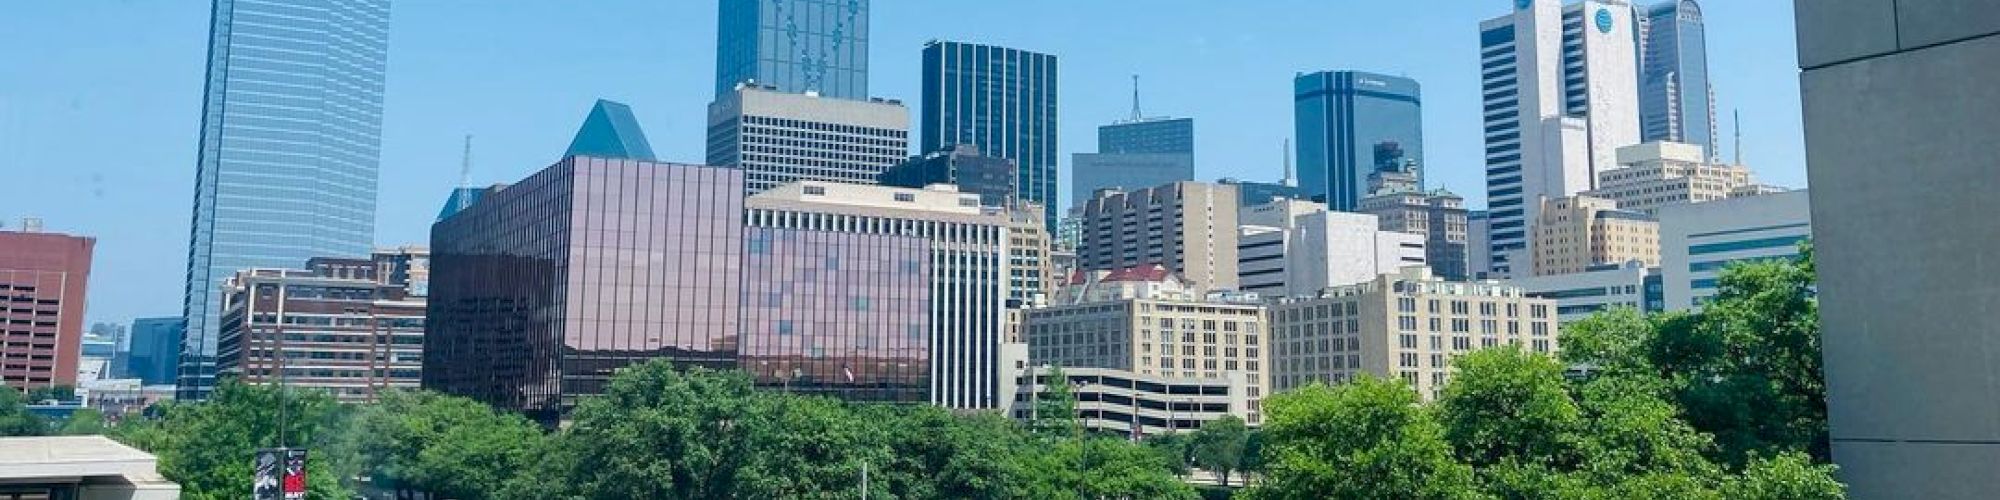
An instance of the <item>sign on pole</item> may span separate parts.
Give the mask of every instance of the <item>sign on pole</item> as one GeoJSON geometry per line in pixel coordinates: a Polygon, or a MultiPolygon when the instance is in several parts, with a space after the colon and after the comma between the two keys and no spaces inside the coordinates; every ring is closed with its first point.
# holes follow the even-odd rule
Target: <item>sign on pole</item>
{"type": "Polygon", "coordinates": [[[306,498],[306,477],[305,473],[308,453],[306,449],[275,448],[257,450],[253,466],[253,500],[301,500],[306,498]]]}

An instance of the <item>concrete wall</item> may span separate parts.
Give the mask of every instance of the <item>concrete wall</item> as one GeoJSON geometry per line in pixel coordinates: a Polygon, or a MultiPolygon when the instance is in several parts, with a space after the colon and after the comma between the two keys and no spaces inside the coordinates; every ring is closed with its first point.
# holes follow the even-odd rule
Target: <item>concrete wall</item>
{"type": "Polygon", "coordinates": [[[1799,0],[1796,4],[1810,183],[1822,298],[1822,317],[1834,457],[1854,498],[2000,499],[2000,317],[1991,312],[2000,302],[2000,228],[1999,163],[1993,145],[2000,134],[2000,22],[2000,2],[1989,0],[1799,0]]]}

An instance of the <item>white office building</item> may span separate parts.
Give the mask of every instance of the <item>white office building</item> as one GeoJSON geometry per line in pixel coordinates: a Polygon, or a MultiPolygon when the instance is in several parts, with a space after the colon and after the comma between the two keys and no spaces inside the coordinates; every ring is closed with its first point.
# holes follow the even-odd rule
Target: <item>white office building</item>
{"type": "Polygon", "coordinates": [[[1373,215],[1330,211],[1322,204],[1293,200],[1278,200],[1269,204],[1247,208],[1239,215],[1240,229],[1237,266],[1242,290],[1272,297],[1317,295],[1323,288],[1365,282],[1385,273],[1393,273],[1406,266],[1426,266],[1426,236],[1381,230],[1378,218],[1373,215]]]}
{"type": "Polygon", "coordinates": [[[1717,293],[1718,278],[1722,270],[1731,264],[1776,259],[1792,259],[1798,257],[1798,245],[1812,235],[1808,191],[1798,191],[1743,197],[1693,204],[1668,206],[1659,208],[1662,277],[1666,310],[1678,311],[1696,308],[1717,293]]]}
{"type": "Polygon", "coordinates": [[[1570,196],[1593,188],[1596,172],[1616,167],[1616,149],[1640,142],[1634,8],[1625,0],[1587,0],[1565,6],[1563,0],[1519,0],[1516,12],[1481,22],[1481,51],[1488,196],[1491,221],[1491,272],[1504,276],[1527,266],[1514,262],[1529,245],[1530,228],[1540,199],[1570,196]]]}
{"type": "Polygon", "coordinates": [[[1556,300],[1558,321],[1564,324],[1587,318],[1597,313],[1617,308],[1628,308],[1642,312],[1656,312],[1665,310],[1659,269],[1635,261],[1622,264],[1610,264],[1590,267],[1582,272],[1556,275],[1526,277],[1505,281],[1509,285],[1519,287],[1530,297],[1556,300]]]}
{"type": "Polygon", "coordinates": [[[743,84],[708,106],[707,165],[744,169],[746,194],[755,194],[792,181],[812,180],[875,185],[881,172],[908,159],[909,112],[900,101],[880,99],[863,101],[832,98],[809,93],[783,93],[768,87],[743,84]]]}

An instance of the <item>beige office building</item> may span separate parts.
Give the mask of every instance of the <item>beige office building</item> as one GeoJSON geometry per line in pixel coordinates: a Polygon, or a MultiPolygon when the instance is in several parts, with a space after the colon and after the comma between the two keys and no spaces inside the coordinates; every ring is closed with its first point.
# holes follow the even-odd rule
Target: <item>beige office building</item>
{"type": "Polygon", "coordinates": [[[1238,284],[1238,189],[1234,186],[1185,181],[1135,191],[1101,190],[1085,204],[1078,253],[1079,267],[1088,270],[1110,270],[1150,264],[1161,264],[1201,288],[1215,290],[1236,288],[1238,284]]]}
{"type": "Polygon", "coordinates": [[[1407,381],[1426,399],[1435,398],[1449,379],[1451,359],[1473,350],[1511,343],[1540,354],[1556,352],[1558,329],[1555,300],[1528,298],[1522,288],[1491,282],[1478,283],[1448,282],[1421,267],[1411,267],[1366,283],[1329,288],[1319,298],[1288,300],[1271,306],[1271,391],[1283,391],[1318,382],[1338,385],[1363,373],[1407,381]]]}
{"type": "Polygon", "coordinates": [[[1752,175],[1748,167],[1708,162],[1702,146],[1673,142],[1651,142],[1621,148],[1616,152],[1621,168],[1598,172],[1598,188],[1582,194],[1613,201],[1623,210],[1652,214],[1661,206],[1704,202],[1729,198],[1734,191],[1753,185],[1752,175]]]}
{"type": "Polygon", "coordinates": [[[1027,202],[1014,202],[1008,209],[1009,221],[1009,278],[1008,296],[1010,308],[1027,307],[1043,304],[1053,292],[1056,273],[1053,256],[1053,241],[1045,226],[1044,209],[1041,205],[1027,202]]]}
{"type": "Polygon", "coordinates": [[[1266,388],[1265,307],[1253,301],[1235,300],[1220,293],[1202,294],[1162,267],[1153,265],[1093,273],[1081,283],[1064,289],[1054,306],[1028,310],[1022,331],[1029,348],[1029,366],[1104,368],[1131,371],[1140,375],[1190,379],[1219,379],[1239,375],[1247,379],[1248,423],[1261,422],[1261,400],[1266,388]]]}
{"type": "Polygon", "coordinates": [[[1615,201],[1585,196],[1569,197],[1543,200],[1532,231],[1531,251],[1534,276],[1562,275],[1583,272],[1596,266],[1636,261],[1652,267],[1659,264],[1659,224],[1649,215],[1619,209],[1615,201]]]}

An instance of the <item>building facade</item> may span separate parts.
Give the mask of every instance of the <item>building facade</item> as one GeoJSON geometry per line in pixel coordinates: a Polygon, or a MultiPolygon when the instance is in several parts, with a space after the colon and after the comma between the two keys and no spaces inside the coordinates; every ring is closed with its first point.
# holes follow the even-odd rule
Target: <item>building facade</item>
{"type": "Polygon", "coordinates": [[[1370,176],[1371,194],[1359,201],[1353,212],[1377,216],[1381,230],[1424,236],[1425,261],[1437,275],[1451,281],[1465,281],[1472,277],[1467,252],[1467,212],[1462,197],[1445,190],[1422,191],[1415,181],[1414,173],[1406,170],[1376,171],[1370,176]]]}
{"type": "Polygon", "coordinates": [[[1490,212],[1485,210],[1472,210],[1467,212],[1467,250],[1468,274],[1470,279],[1479,280],[1487,279],[1492,273],[1491,240],[1491,225],[1490,212]]]}
{"type": "Polygon", "coordinates": [[[1134,190],[1176,182],[1194,181],[1194,164],[1192,154],[1166,153],[1074,153],[1072,157],[1070,207],[1085,205],[1099,191],[1107,189],[1134,190]]]}
{"type": "Polygon", "coordinates": [[[1052,236],[1041,223],[1045,220],[1042,207],[1028,203],[1016,203],[1006,208],[1009,219],[1008,308],[1034,307],[1045,303],[1056,289],[1055,278],[1059,275],[1057,267],[1058,261],[1052,236]]]}
{"type": "Polygon", "coordinates": [[[272,2],[221,0],[213,3],[184,296],[187,336],[179,379],[181,400],[202,400],[212,387],[223,282],[241,268],[294,266],[308,258],[323,255],[365,255],[373,244],[390,8],[390,0],[272,2]]]}
{"type": "Polygon", "coordinates": [[[931,272],[933,249],[931,240],[913,236],[835,231],[755,227],[746,229],[745,278],[739,365],[760,385],[808,394],[832,396],[846,400],[920,403],[929,402],[933,286],[931,272]]]}
{"type": "Polygon", "coordinates": [[[2000,280],[1990,251],[2000,244],[2000,196],[1993,195],[1993,130],[2000,130],[2000,65],[2000,4],[1984,0],[1876,1],[1842,0],[1795,2],[1806,150],[1832,458],[1852,498],[1986,499],[2000,497],[1991,464],[2000,463],[2000,428],[1989,405],[2000,400],[2000,378],[1994,375],[1993,353],[2000,352],[2000,316],[1989,314],[2000,295],[2000,280]]]}
{"type": "Polygon", "coordinates": [[[1007,414],[1016,420],[1031,422],[1038,417],[1036,405],[1038,398],[1046,395],[1057,371],[1065,378],[1076,401],[1077,420],[1085,430],[1139,439],[1164,434],[1196,431],[1207,422],[1231,416],[1248,421],[1250,414],[1248,396],[1251,386],[1242,373],[1229,373],[1222,377],[1209,379],[1172,377],[1139,374],[1128,370],[1070,367],[1034,367],[1016,372],[1013,396],[1007,414]]]}
{"type": "Polygon", "coordinates": [[[1015,199],[1017,191],[1014,161],[983,155],[975,145],[958,145],[947,151],[933,152],[912,158],[885,171],[878,177],[879,185],[919,189],[936,184],[949,184],[957,186],[961,191],[979,194],[982,205],[992,207],[1006,207],[1015,199]]]}
{"type": "Polygon", "coordinates": [[[928,396],[933,404],[956,409],[1001,409],[1007,396],[1000,393],[1001,358],[1011,259],[1010,217],[1004,209],[981,207],[979,195],[959,192],[955,186],[942,185],[919,189],[804,181],[769,190],[745,200],[745,222],[749,227],[917,237],[929,242],[928,278],[930,283],[928,349],[930,358],[928,396]]]}
{"type": "Polygon", "coordinates": [[[315,258],[305,262],[305,269],[248,269],[240,271],[226,283],[217,358],[219,376],[257,385],[278,385],[329,391],[338,401],[360,403],[374,401],[384,389],[418,389],[422,379],[426,301],[407,284],[395,283],[402,258],[390,251],[377,253],[369,259],[315,258]]]}
{"type": "Polygon", "coordinates": [[[1260,423],[1267,362],[1264,338],[1267,325],[1264,306],[1253,302],[1235,302],[1207,296],[1178,279],[1166,268],[1154,265],[1091,273],[1083,283],[1071,285],[1054,306],[1027,310],[1022,332],[1029,349],[1029,367],[1048,366],[1098,368],[1130,371],[1139,375],[1193,379],[1215,379],[1236,376],[1245,379],[1249,423],[1260,423]]]}
{"type": "Polygon", "coordinates": [[[132,324],[125,373],[127,377],[139,379],[144,386],[173,385],[180,352],[181,339],[185,328],[185,317],[136,318],[132,324]]]}
{"type": "Polygon", "coordinates": [[[1382,230],[1381,224],[1374,215],[1330,211],[1319,203],[1291,200],[1280,200],[1264,206],[1247,208],[1239,217],[1240,231],[1238,254],[1239,287],[1244,291],[1275,297],[1316,295],[1324,288],[1368,281],[1383,273],[1394,272],[1405,266],[1426,266],[1425,236],[1382,230]]]}
{"type": "Polygon", "coordinates": [[[1101,191],[1084,206],[1081,241],[1077,250],[1080,268],[1090,270],[1111,270],[1158,263],[1205,289],[1233,289],[1237,287],[1237,193],[1233,187],[1194,182],[1177,182],[1155,187],[1130,191],[1101,191]]]}
{"type": "Polygon", "coordinates": [[[885,170],[906,160],[908,149],[908,111],[900,102],[891,100],[847,100],[803,94],[781,92],[769,87],[742,85],[711,104],[708,111],[707,164],[745,170],[747,194],[754,194],[792,181],[811,180],[866,184],[875,183],[885,170]]]}
{"type": "Polygon", "coordinates": [[[1640,113],[1642,141],[1669,141],[1701,146],[1710,160],[1722,158],[1716,116],[1714,91],[1709,78],[1705,23],[1701,6],[1694,0],[1671,0],[1639,8],[1638,20],[1640,53],[1640,113]]]}
{"type": "Polygon", "coordinates": [[[1268,204],[1281,199],[1300,200],[1312,200],[1311,196],[1305,194],[1304,189],[1282,182],[1275,183],[1269,182],[1249,181],[1232,178],[1218,179],[1217,184],[1232,186],[1238,188],[1239,206],[1245,208],[1268,204]]]}
{"type": "Polygon", "coordinates": [[[1651,142],[1619,149],[1620,168],[1598,172],[1597,188],[1589,191],[1585,195],[1614,201],[1620,209],[1653,214],[1663,205],[1697,203],[1724,199],[1754,183],[1749,169],[1742,166],[1722,164],[1708,161],[1698,145],[1662,142],[1651,142]]]}
{"type": "MultiPolygon", "coordinates": [[[[987,155],[1012,160],[1017,164],[1017,199],[1050,207],[1058,207],[1057,152],[1057,58],[1051,55],[997,46],[951,41],[931,41],[923,49],[922,78],[923,100],[920,151],[937,152],[963,143],[976,146],[987,155]]],[[[1057,225],[1055,209],[1046,213],[1045,230],[1053,231],[1057,225]]]]}
{"type": "Polygon", "coordinates": [[[1557,350],[1558,328],[1554,300],[1530,298],[1522,288],[1494,283],[1452,283],[1432,276],[1422,267],[1411,267],[1395,274],[1385,274],[1370,282],[1331,288],[1315,298],[1288,300],[1271,306],[1272,391],[1285,391],[1313,383],[1340,384],[1363,374],[1406,381],[1426,400],[1435,399],[1449,380],[1452,359],[1473,350],[1511,344],[1536,353],[1553,353],[1557,350]]]}
{"type": "Polygon", "coordinates": [[[1194,122],[1192,118],[1160,118],[1136,116],[1131,120],[1098,127],[1098,153],[1111,154],[1163,154],[1186,155],[1192,164],[1195,149],[1194,132],[1194,122]]]}
{"type": "Polygon", "coordinates": [[[1536,237],[1532,246],[1533,276],[1543,276],[1579,273],[1596,266],[1637,261],[1648,266],[1660,265],[1660,225],[1652,216],[1620,209],[1614,201],[1584,196],[1573,196],[1543,200],[1539,216],[1534,225],[1536,237]]]}
{"type": "Polygon", "coordinates": [[[1543,198],[1560,198],[1592,189],[1596,171],[1614,168],[1617,148],[1640,143],[1635,20],[1632,6],[1623,0],[1586,0],[1566,5],[1562,0],[1524,0],[1515,2],[1516,12],[1480,23],[1483,107],[1490,225],[1490,272],[1503,277],[1526,271],[1530,264],[1510,261],[1534,236],[1530,224],[1543,198]]]}
{"type": "Polygon", "coordinates": [[[1695,204],[1667,206],[1659,210],[1661,264],[1667,310],[1679,311],[1695,309],[1718,292],[1718,279],[1721,271],[1733,264],[1766,260],[1798,258],[1800,244],[1812,238],[1813,228],[1808,191],[1801,190],[1784,193],[1736,198],[1695,204]]]}
{"type": "Polygon", "coordinates": [[[1355,71],[1303,73],[1294,78],[1295,128],[1300,186],[1306,194],[1339,211],[1352,211],[1369,192],[1367,180],[1374,171],[1409,168],[1421,183],[1424,166],[1420,85],[1410,78],[1355,71]]]}
{"type": "Polygon", "coordinates": [[[1506,284],[1522,288],[1529,297],[1555,300],[1558,320],[1564,324],[1587,318],[1595,314],[1617,308],[1627,308],[1644,313],[1665,312],[1663,284],[1659,269],[1635,262],[1628,262],[1623,264],[1608,264],[1587,268],[1583,272],[1548,276],[1533,276],[1507,280],[1506,284]]]}
{"type": "Polygon", "coordinates": [[[23,231],[0,231],[0,297],[8,301],[8,307],[0,310],[0,341],[0,382],[10,388],[23,391],[61,386],[76,386],[83,339],[87,291],[92,268],[95,238],[40,232],[38,223],[23,224],[23,231]]]}
{"type": "Polygon", "coordinates": [[[868,87],[870,4],[869,0],[721,0],[718,8],[715,96],[720,101],[739,84],[750,81],[775,88],[781,92],[798,94],[813,92],[826,97],[842,99],[866,99],[869,95],[868,87]]]}
{"type": "Polygon", "coordinates": [[[689,366],[731,367],[737,356],[743,295],[743,170],[679,165],[626,159],[568,157],[514,184],[491,191],[467,209],[433,225],[429,306],[425,335],[423,387],[475,399],[499,408],[523,412],[540,421],[555,422],[582,396],[601,393],[613,370],[634,363],[662,357],[689,366]]]}

